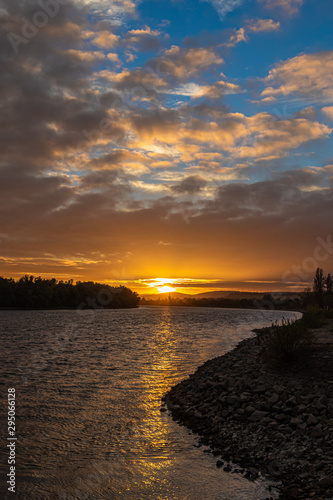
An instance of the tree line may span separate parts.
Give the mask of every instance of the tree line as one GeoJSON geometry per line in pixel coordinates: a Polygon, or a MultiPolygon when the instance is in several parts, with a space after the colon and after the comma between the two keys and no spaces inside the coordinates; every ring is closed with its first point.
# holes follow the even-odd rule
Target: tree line
{"type": "Polygon", "coordinates": [[[316,306],[323,309],[333,309],[333,279],[330,273],[325,276],[322,268],[317,268],[316,272],[314,277],[312,290],[310,289],[305,290],[303,296],[303,300],[306,306],[316,306]]]}
{"type": "Polygon", "coordinates": [[[283,297],[279,298],[275,297],[271,294],[264,294],[263,298],[253,299],[210,298],[171,298],[145,299],[141,299],[140,305],[163,306],[203,307],[230,308],[251,309],[272,309],[295,310],[301,309],[301,299],[298,297],[293,298],[283,297]]]}
{"type": "Polygon", "coordinates": [[[182,298],[173,298],[170,296],[165,298],[149,299],[141,299],[141,305],[162,306],[206,307],[229,308],[256,309],[298,310],[303,311],[310,308],[317,308],[329,310],[333,310],[333,279],[331,274],[324,275],[323,269],[318,268],[315,274],[312,288],[307,288],[302,292],[293,296],[282,293],[271,293],[263,294],[262,298],[255,299],[211,298],[200,298],[200,299],[188,297],[182,298]]]}
{"type": "Polygon", "coordinates": [[[123,286],[115,287],[90,281],[84,282],[79,281],[74,284],[73,280],[64,281],[53,278],[48,279],[26,275],[17,280],[0,277],[0,308],[37,309],[74,309],[78,308],[83,309],[98,309],[105,308],[109,309],[138,307],[140,299],[137,293],[123,286]]]}

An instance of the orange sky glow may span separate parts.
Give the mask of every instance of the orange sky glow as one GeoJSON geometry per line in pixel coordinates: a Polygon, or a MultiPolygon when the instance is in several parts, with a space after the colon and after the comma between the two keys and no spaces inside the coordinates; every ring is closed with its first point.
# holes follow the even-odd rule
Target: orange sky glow
{"type": "Polygon", "coordinates": [[[150,0],[69,0],[58,5],[60,11],[26,40],[8,35],[21,32],[22,19],[33,19],[33,9],[41,10],[39,1],[4,2],[0,32],[0,142],[0,276],[17,278],[27,275],[124,285],[142,294],[178,292],[192,294],[218,290],[263,291],[300,291],[311,283],[317,266],[333,273],[332,219],[333,207],[333,52],[331,37],[333,14],[331,0],[312,1],[292,0],[254,0],[250,2],[214,0],[176,0],[159,2],[150,0]]]}

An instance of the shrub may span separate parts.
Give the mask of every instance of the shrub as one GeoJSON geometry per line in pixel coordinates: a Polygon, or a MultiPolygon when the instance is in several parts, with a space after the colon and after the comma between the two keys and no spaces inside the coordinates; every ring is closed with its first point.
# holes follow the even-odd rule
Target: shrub
{"type": "Polygon", "coordinates": [[[303,315],[303,316],[300,321],[305,327],[310,328],[319,328],[324,325],[325,321],[325,317],[324,312],[322,309],[314,307],[315,308],[308,308],[306,312],[303,315]]]}
{"type": "Polygon", "coordinates": [[[273,325],[260,335],[259,340],[262,347],[262,356],[265,362],[271,363],[290,362],[296,359],[301,354],[309,350],[313,344],[314,336],[312,332],[304,324],[302,320],[295,321],[283,320],[282,325],[273,325]]]}

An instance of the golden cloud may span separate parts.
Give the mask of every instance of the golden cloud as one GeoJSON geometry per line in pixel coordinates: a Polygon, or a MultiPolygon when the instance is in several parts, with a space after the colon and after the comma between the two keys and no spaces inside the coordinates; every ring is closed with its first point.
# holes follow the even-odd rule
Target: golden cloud
{"type": "Polygon", "coordinates": [[[322,108],[322,110],[332,121],[333,119],[333,106],[330,106],[322,108]]]}
{"type": "Polygon", "coordinates": [[[105,58],[105,54],[101,52],[97,51],[84,51],[71,49],[63,52],[66,55],[73,56],[73,57],[82,61],[89,62],[94,62],[98,60],[104,60],[105,58]]]}
{"type": "Polygon", "coordinates": [[[100,77],[115,83],[120,91],[125,88],[132,88],[140,86],[144,89],[149,89],[156,88],[165,87],[167,84],[164,79],[155,73],[150,73],[140,69],[135,70],[131,71],[125,68],[122,72],[114,72],[107,70],[102,70],[97,73],[95,73],[94,77],[100,77]]]}
{"type": "Polygon", "coordinates": [[[258,0],[262,3],[264,3],[267,8],[274,8],[278,7],[282,8],[286,11],[291,14],[297,13],[299,8],[303,5],[304,1],[305,0],[258,0]]]}
{"type": "Polygon", "coordinates": [[[259,19],[257,20],[252,20],[248,22],[247,28],[248,30],[256,33],[260,32],[264,32],[277,31],[280,29],[280,22],[273,21],[272,19],[259,19]]]}
{"type": "Polygon", "coordinates": [[[100,31],[97,35],[91,42],[92,44],[97,46],[101,48],[108,49],[114,48],[118,43],[119,41],[119,37],[111,32],[107,31],[100,31]]]}
{"type": "Polygon", "coordinates": [[[321,100],[331,102],[333,98],[333,51],[320,52],[320,53],[300,55],[280,63],[270,71],[268,76],[264,80],[268,86],[262,91],[262,97],[267,98],[272,98],[282,96],[288,96],[292,94],[300,95],[311,101],[321,100]]]}
{"type": "Polygon", "coordinates": [[[220,58],[213,49],[200,48],[182,49],[177,46],[172,46],[169,50],[165,51],[164,56],[155,61],[158,71],[166,77],[171,76],[181,80],[185,78],[188,79],[188,78],[205,70],[214,65],[218,65],[223,63],[223,59],[220,58]]]}
{"type": "Polygon", "coordinates": [[[162,33],[160,31],[156,30],[152,30],[150,27],[146,26],[144,28],[138,29],[133,29],[128,32],[129,35],[132,36],[138,36],[147,35],[154,36],[158,36],[162,33]]]}
{"type": "Polygon", "coordinates": [[[333,130],[326,125],[304,118],[277,119],[268,113],[261,113],[248,117],[240,113],[225,113],[219,120],[207,121],[194,118],[190,118],[185,122],[179,122],[179,116],[175,113],[166,112],[162,114],[157,114],[142,118],[136,117],[133,122],[135,133],[138,139],[136,146],[149,150],[156,141],[174,146],[181,154],[181,159],[188,162],[195,160],[197,155],[205,152],[214,148],[218,148],[220,156],[226,153],[234,158],[251,158],[261,160],[270,160],[284,157],[289,151],[295,149],[312,140],[327,138],[333,130]]]}

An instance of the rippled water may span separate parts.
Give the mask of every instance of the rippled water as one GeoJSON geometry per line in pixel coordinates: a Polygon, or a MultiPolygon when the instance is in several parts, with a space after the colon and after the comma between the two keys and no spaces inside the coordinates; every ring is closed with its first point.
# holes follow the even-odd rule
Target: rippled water
{"type": "MultiPolygon", "coordinates": [[[[194,446],[197,438],[178,425],[165,413],[160,413],[160,399],[168,389],[191,373],[206,360],[222,354],[250,335],[252,328],[268,325],[273,321],[295,316],[289,312],[200,308],[157,308],[141,307],[135,310],[61,311],[0,311],[1,350],[0,355],[2,410],[6,409],[7,387],[16,387],[17,425],[17,495],[6,494],[7,450],[1,450],[1,481],[2,497],[35,500],[107,499],[112,500],[257,500],[266,496],[262,482],[251,483],[238,474],[228,474],[215,467],[215,458],[194,446]]],[[[1,435],[6,439],[6,428],[1,425],[1,435]]]]}

